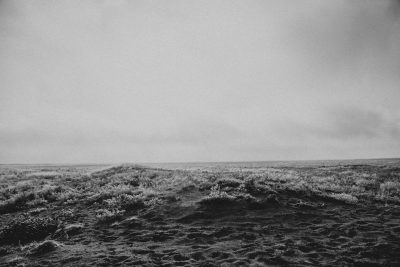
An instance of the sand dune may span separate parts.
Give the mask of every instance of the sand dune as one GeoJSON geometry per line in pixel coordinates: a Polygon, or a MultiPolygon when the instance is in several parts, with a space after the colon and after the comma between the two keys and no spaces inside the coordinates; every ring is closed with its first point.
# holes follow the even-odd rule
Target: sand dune
{"type": "Polygon", "coordinates": [[[399,184],[400,168],[395,166],[375,165],[359,165],[249,168],[238,170],[230,167],[224,170],[169,170],[130,165],[124,165],[90,173],[89,168],[58,167],[32,168],[3,167],[1,176],[0,235],[0,265],[5,266],[251,266],[395,266],[400,264],[400,188],[399,184]],[[52,175],[37,175],[50,170],[52,175]]]}

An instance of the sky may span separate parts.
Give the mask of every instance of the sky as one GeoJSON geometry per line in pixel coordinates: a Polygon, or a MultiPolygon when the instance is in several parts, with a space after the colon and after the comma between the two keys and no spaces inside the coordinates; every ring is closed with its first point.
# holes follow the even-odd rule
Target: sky
{"type": "Polygon", "coordinates": [[[87,163],[241,161],[374,158],[400,156],[400,1],[379,0],[277,0],[273,1],[255,0],[209,0],[132,1],[116,0],[54,1],[0,0],[0,163],[87,163]]]}

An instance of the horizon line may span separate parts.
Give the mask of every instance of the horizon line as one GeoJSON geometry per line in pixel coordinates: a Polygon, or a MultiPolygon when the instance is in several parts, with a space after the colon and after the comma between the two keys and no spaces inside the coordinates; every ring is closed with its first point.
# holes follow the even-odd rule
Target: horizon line
{"type": "Polygon", "coordinates": [[[0,165],[41,165],[46,166],[57,165],[61,166],[66,165],[79,165],[83,166],[96,165],[114,165],[135,164],[139,165],[150,164],[192,164],[221,163],[250,163],[273,162],[300,162],[323,161],[340,161],[363,160],[400,160],[400,156],[398,157],[393,157],[371,158],[347,158],[337,159],[339,158],[333,159],[307,159],[285,160],[257,160],[251,161],[253,160],[235,161],[185,161],[163,162],[108,162],[96,163],[92,162],[82,163],[0,163],[0,165]]]}

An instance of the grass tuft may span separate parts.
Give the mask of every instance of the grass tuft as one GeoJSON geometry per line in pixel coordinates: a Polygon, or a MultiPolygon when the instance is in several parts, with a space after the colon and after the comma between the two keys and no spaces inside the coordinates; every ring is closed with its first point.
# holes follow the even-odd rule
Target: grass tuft
{"type": "Polygon", "coordinates": [[[55,220],[49,217],[37,217],[26,215],[22,215],[15,218],[7,225],[0,230],[0,244],[20,244],[27,243],[33,241],[38,241],[43,239],[55,232],[57,228],[57,224],[55,220]]]}

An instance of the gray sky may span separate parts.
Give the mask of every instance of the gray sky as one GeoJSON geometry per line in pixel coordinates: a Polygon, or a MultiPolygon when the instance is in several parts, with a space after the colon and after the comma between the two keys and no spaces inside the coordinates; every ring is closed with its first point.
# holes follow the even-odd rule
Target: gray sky
{"type": "Polygon", "coordinates": [[[400,2],[379,0],[346,0],[324,1],[317,0],[235,1],[175,1],[50,1],[2,0],[0,4],[0,163],[155,162],[273,160],[388,157],[400,157],[400,2]]]}

